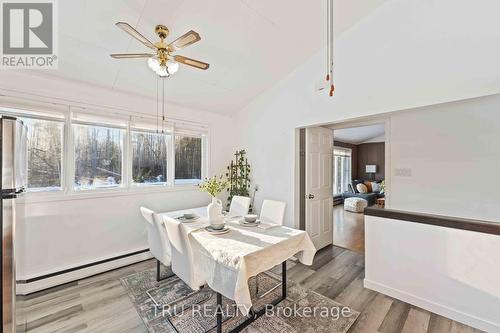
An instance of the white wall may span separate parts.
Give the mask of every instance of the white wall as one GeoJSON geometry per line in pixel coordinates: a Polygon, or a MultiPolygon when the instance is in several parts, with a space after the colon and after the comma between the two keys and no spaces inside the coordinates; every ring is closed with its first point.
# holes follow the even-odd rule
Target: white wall
{"type": "Polygon", "coordinates": [[[500,274],[500,236],[493,235],[382,218],[367,216],[365,220],[365,253],[366,259],[365,286],[404,301],[488,332],[500,332],[500,284],[498,283],[500,274]]]}
{"type": "Polygon", "coordinates": [[[500,57],[500,22],[496,16],[500,9],[500,2],[492,0],[483,0],[476,2],[446,0],[432,1],[393,0],[388,1],[336,39],[335,79],[336,87],[335,97],[329,98],[326,91],[315,92],[316,82],[324,77],[324,51],[321,51],[272,88],[255,99],[235,116],[236,123],[240,125],[240,147],[248,150],[248,156],[253,166],[253,179],[260,187],[256,200],[257,208],[264,197],[288,201],[287,224],[293,225],[294,131],[296,127],[333,122],[376,114],[492,94],[500,92],[500,68],[497,61],[500,57]]]}
{"type": "MultiPolygon", "coordinates": [[[[148,248],[144,223],[138,208],[143,205],[159,211],[164,211],[204,205],[208,203],[208,196],[192,186],[181,190],[165,191],[146,190],[138,192],[78,194],[54,197],[46,194],[35,193],[27,196],[24,202],[18,204],[17,246],[18,272],[17,278],[22,280],[148,248]]],[[[55,80],[49,77],[22,72],[13,72],[1,71],[0,92],[9,96],[13,95],[52,102],[100,107],[114,107],[134,112],[156,114],[155,101],[132,94],[66,80],[55,80]]],[[[234,147],[231,133],[232,120],[228,117],[203,111],[183,108],[167,102],[166,113],[168,117],[205,124],[209,126],[209,168],[212,174],[222,173],[231,159],[234,147]]],[[[109,113],[121,112],[110,108],[109,113]]],[[[0,96],[0,103],[8,98],[0,96]]]]}
{"type": "MultiPolygon", "coordinates": [[[[484,97],[420,108],[391,114],[389,131],[391,176],[390,183],[390,207],[395,209],[483,220],[500,223],[500,193],[494,190],[500,183],[496,176],[500,166],[500,150],[497,144],[500,140],[500,94],[484,97]],[[397,170],[411,171],[409,176],[399,176],[397,170]]],[[[500,332],[500,288],[498,282],[500,271],[500,236],[366,216],[365,221],[365,243],[366,267],[365,286],[450,318],[489,332],[500,332]]]]}
{"type": "Polygon", "coordinates": [[[390,189],[391,193],[391,207],[397,209],[500,222],[500,191],[494,190],[500,185],[500,181],[497,176],[500,169],[500,95],[486,97],[421,108],[412,111],[396,113],[391,116],[390,149],[392,172],[390,189]],[[397,176],[395,169],[411,169],[411,176],[397,176]]]}
{"type": "Polygon", "coordinates": [[[142,205],[158,211],[165,211],[206,205],[209,201],[207,196],[195,189],[178,191],[151,193],[127,193],[111,195],[103,194],[84,195],[76,198],[37,201],[28,199],[17,206],[18,219],[16,240],[18,241],[18,263],[17,279],[23,280],[67,269],[137,251],[147,249],[147,235],[144,222],[139,210],[142,205]]]}
{"type": "MultiPolygon", "coordinates": [[[[239,125],[240,147],[247,150],[253,173],[253,181],[260,187],[256,200],[257,209],[265,197],[288,202],[286,224],[294,226],[295,131],[297,127],[329,123],[392,112],[390,130],[387,138],[390,142],[391,207],[402,209],[490,220],[500,222],[499,181],[496,172],[500,165],[500,95],[466,101],[466,99],[500,93],[500,68],[497,63],[500,56],[500,21],[496,18],[500,3],[492,0],[475,2],[445,0],[432,1],[390,0],[339,37],[336,42],[335,97],[329,98],[326,91],[316,92],[314,87],[324,74],[324,51],[320,52],[272,88],[259,96],[236,115],[235,120],[239,125]],[[394,168],[411,168],[411,177],[394,177],[394,168]],[[422,107],[407,113],[398,111],[422,107]],[[459,102],[440,105],[452,101],[459,102]]],[[[390,227],[385,229],[386,235],[379,239],[388,243],[377,253],[378,234],[367,232],[368,251],[379,258],[367,257],[367,266],[374,268],[370,273],[375,282],[385,283],[417,298],[427,298],[426,309],[435,310],[428,304],[437,303],[464,312],[462,318],[480,317],[485,320],[467,321],[476,324],[498,319],[498,287],[496,282],[499,250],[498,238],[492,236],[462,235],[453,231],[426,230],[422,234],[401,225],[401,231],[390,233],[390,227]],[[423,286],[430,284],[437,288],[426,291],[423,286]],[[454,301],[468,302],[472,303],[459,306],[454,301]],[[451,274],[442,271],[449,269],[459,271],[451,274]],[[459,265],[463,255],[465,266],[459,265]],[[394,276],[384,279],[390,271],[394,276]],[[409,273],[396,266],[402,265],[409,273]]]]}

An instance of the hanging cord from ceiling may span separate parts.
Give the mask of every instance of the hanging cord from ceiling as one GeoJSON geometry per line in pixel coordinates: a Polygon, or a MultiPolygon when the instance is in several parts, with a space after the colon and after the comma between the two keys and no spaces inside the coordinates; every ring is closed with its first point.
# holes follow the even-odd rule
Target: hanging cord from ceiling
{"type": "Polygon", "coordinates": [[[330,80],[330,50],[329,46],[330,42],[330,31],[329,26],[330,26],[329,22],[330,18],[330,7],[329,9],[330,4],[330,0],[326,0],[326,28],[327,26],[326,33],[326,81],[329,82],[330,80]]]}
{"type": "Polygon", "coordinates": [[[326,52],[326,60],[327,68],[326,81],[328,81],[330,86],[329,96],[333,96],[334,90],[335,90],[333,80],[333,69],[334,63],[333,59],[334,55],[334,39],[333,4],[333,0],[326,0],[326,11],[327,15],[326,20],[327,31],[326,35],[327,39],[326,52]]]}

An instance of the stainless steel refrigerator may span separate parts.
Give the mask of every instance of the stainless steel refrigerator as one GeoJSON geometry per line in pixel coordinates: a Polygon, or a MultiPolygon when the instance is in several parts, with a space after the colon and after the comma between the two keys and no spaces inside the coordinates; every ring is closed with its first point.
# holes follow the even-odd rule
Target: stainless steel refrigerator
{"type": "Polygon", "coordinates": [[[1,234],[2,242],[1,255],[2,283],[1,294],[2,302],[1,306],[2,320],[2,333],[8,333],[15,332],[16,326],[15,316],[16,314],[15,301],[16,295],[15,252],[14,248],[15,240],[15,229],[16,225],[15,202],[25,191],[27,184],[27,131],[26,127],[21,120],[14,117],[0,115],[0,143],[1,186],[1,196],[0,205],[2,211],[1,220],[1,234]]]}

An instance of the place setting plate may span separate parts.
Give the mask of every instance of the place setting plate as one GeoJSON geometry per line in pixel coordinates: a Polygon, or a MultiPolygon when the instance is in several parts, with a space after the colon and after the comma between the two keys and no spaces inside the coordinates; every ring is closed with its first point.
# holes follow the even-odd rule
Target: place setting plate
{"type": "Polygon", "coordinates": [[[221,229],[215,229],[211,226],[208,226],[204,228],[208,233],[216,235],[224,234],[230,231],[230,228],[227,226],[225,226],[221,229]]]}
{"type": "Polygon", "coordinates": [[[196,215],[192,216],[194,217],[189,217],[181,216],[177,218],[177,220],[183,223],[189,223],[193,222],[198,221],[200,217],[196,215]]]}
{"type": "Polygon", "coordinates": [[[257,227],[261,222],[262,221],[258,219],[254,222],[247,222],[242,218],[243,219],[239,219],[238,223],[242,226],[249,227],[257,227]]]}

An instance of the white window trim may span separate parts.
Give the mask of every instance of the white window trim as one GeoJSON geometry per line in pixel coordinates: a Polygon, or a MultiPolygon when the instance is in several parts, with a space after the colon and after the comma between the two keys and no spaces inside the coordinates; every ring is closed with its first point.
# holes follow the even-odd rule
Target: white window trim
{"type": "Polygon", "coordinates": [[[35,120],[50,121],[57,122],[63,125],[62,141],[61,143],[62,147],[61,170],[61,175],[60,184],[59,188],[51,188],[47,187],[35,188],[27,189],[26,195],[30,195],[27,193],[44,193],[59,194],[64,193],[65,189],[65,177],[66,169],[64,164],[65,162],[65,151],[66,147],[65,142],[66,125],[65,118],[61,117],[53,116],[47,116],[36,114],[30,112],[25,110],[22,110],[10,107],[4,107],[0,105],[0,109],[4,108],[8,110],[0,110],[3,114],[19,118],[27,118],[35,120]]]}
{"type": "MultiPolygon", "coordinates": [[[[352,150],[351,148],[336,146],[334,146],[333,149],[333,162],[335,161],[335,157],[340,155],[335,155],[335,150],[343,150],[349,152],[350,162],[350,174],[352,179],[352,150]]],[[[336,195],[340,195],[343,193],[336,193],[336,188],[335,184],[336,180],[336,176],[334,173],[333,189],[334,189],[333,194],[336,195]]],[[[335,171],[336,165],[335,167],[335,163],[333,163],[334,170],[332,171],[335,171]]],[[[341,181],[342,182],[344,177],[342,173],[341,178],[342,178],[341,181]]],[[[340,156],[343,157],[347,157],[345,156],[340,156]]]]}
{"type": "Polygon", "coordinates": [[[180,128],[178,131],[174,125],[172,133],[172,158],[173,164],[172,173],[173,185],[178,187],[181,186],[188,187],[197,186],[206,178],[209,173],[208,162],[208,136],[209,138],[208,131],[200,131],[196,133],[194,130],[190,129],[189,130],[180,128]],[[175,184],[175,137],[177,135],[186,137],[201,138],[202,142],[201,143],[202,147],[201,156],[201,180],[181,180],[184,182],[181,184],[175,184]]]}
{"type": "Polygon", "coordinates": [[[148,188],[148,189],[160,187],[173,187],[173,180],[170,176],[171,166],[175,164],[175,161],[172,161],[171,156],[171,151],[174,147],[172,144],[172,136],[173,130],[169,127],[168,129],[164,129],[164,133],[156,133],[155,130],[129,127],[128,133],[130,134],[128,142],[129,146],[128,150],[129,158],[130,163],[127,163],[128,172],[130,176],[128,177],[129,181],[129,187],[134,188],[148,188]],[[158,183],[135,183],[132,178],[133,169],[132,142],[132,132],[147,133],[154,134],[158,134],[165,135],[165,137],[167,148],[167,177],[166,182],[158,183]]]}
{"type": "MultiPolygon", "coordinates": [[[[185,184],[175,184],[175,138],[176,128],[175,123],[169,123],[165,129],[170,135],[170,139],[167,145],[169,161],[167,167],[167,182],[163,184],[135,184],[132,180],[131,131],[137,131],[152,132],[148,129],[134,128],[132,118],[127,122],[127,126],[116,125],[105,120],[101,123],[92,121],[74,120],[72,107],[68,105],[66,111],[61,111],[61,117],[39,115],[37,111],[33,109],[28,110],[8,106],[4,106],[8,111],[3,113],[18,117],[23,117],[35,119],[57,121],[63,123],[62,153],[61,190],[47,190],[41,189],[34,191],[29,191],[19,201],[24,202],[44,202],[99,198],[104,197],[113,197],[127,195],[142,195],[146,193],[156,193],[197,190],[198,181],[185,184]],[[78,190],[74,188],[75,162],[75,154],[73,124],[124,129],[122,161],[122,184],[118,187],[86,189],[78,190]]],[[[197,124],[192,128],[184,130],[180,128],[178,134],[202,138],[202,180],[209,174],[210,158],[210,128],[204,124],[197,124]]],[[[183,125],[190,122],[183,121],[183,125]]]]}
{"type": "Polygon", "coordinates": [[[74,179],[70,179],[68,182],[67,193],[73,193],[98,192],[106,192],[116,190],[124,189],[128,188],[127,180],[126,165],[126,150],[128,146],[127,143],[127,127],[125,128],[121,126],[116,126],[105,124],[99,124],[92,122],[87,122],[77,121],[70,119],[71,123],[71,127],[67,130],[70,132],[70,140],[71,160],[72,169],[70,175],[74,177],[76,176],[75,171],[76,168],[75,163],[75,150],[73,125],[80,125],[94,127],[110,128],[115,129],[123,130],[124,132],[121,144],[122,146],[122,156],[121,160],[122,164],[121,173],[121,183],[116,186],[91,188],[76,189],[74,185],[74,179]]]}

